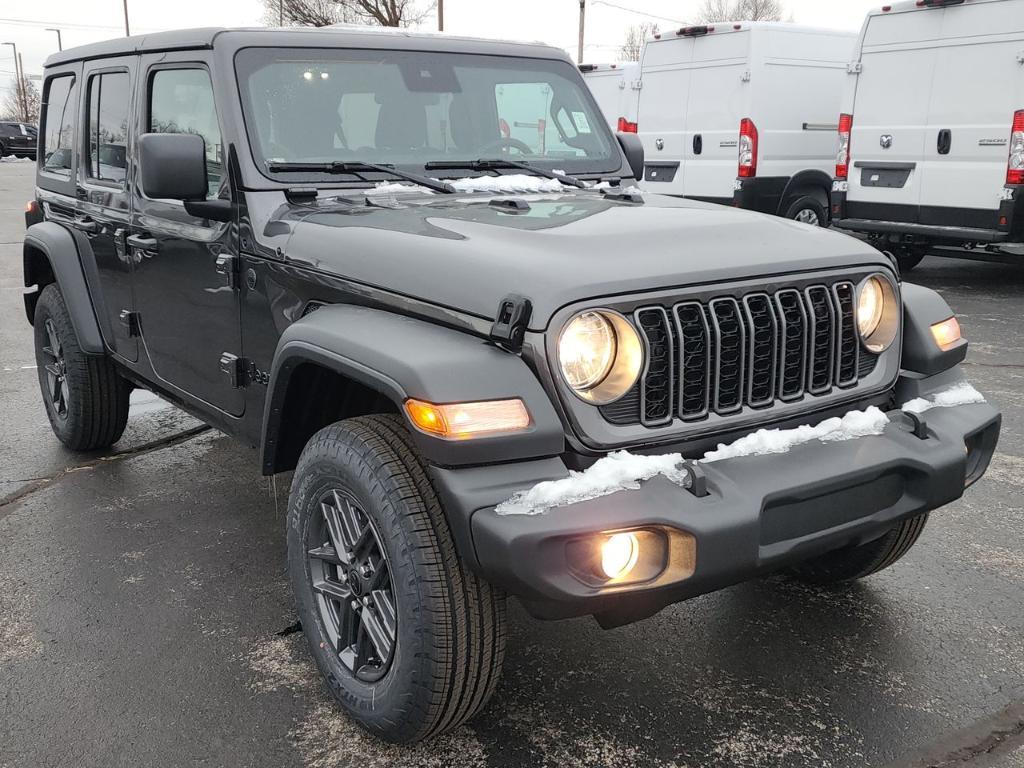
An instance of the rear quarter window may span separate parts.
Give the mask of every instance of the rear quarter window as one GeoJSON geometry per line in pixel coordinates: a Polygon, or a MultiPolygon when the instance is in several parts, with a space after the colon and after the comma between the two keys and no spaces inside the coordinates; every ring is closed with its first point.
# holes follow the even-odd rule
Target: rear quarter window
{"type": "Polygon", "coordinates": [[[43,164],[43,171],[65,178],[70,178],[74,152],[74,144],[77,114],[77,83],[74,75],[60,75],[52,78],[46,83],[44,100],[42,121],[44,136],[42,152],[43,164]]]}

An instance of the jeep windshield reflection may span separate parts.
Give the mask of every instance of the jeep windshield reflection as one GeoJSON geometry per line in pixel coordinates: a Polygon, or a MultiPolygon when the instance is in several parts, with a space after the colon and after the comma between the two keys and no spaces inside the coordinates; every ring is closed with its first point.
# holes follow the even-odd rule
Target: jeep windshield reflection
{"type": "MultiPolygon", "coordinates": [[[[588,93],[584,90],[570,64],[562,61],[464,54],[366,50],[248,48],[237,53],[236,65],[253,158],[263,173],[276,180],[326,176],[306,167],[301,171],[283,170],[286,164],[375,163],[426,169],[435,177],[471,175],[473,160],[501,158],[528,162],[540,168],[581,175],[614,172],[620,165],[619,149],[588,93]]],[[[367,173],[351,173],[365,179],[367,173]]]]}

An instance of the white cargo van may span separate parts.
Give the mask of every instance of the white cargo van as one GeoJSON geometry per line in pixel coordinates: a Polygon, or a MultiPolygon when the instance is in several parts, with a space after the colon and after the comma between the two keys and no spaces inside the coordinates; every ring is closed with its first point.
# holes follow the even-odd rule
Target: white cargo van
{"type": "Polygon", "coordinates": [[[869,235],[882,248],[894,252],[904,269],[912,268],[929,252],[1002,257],[1024,255],[1024,0],[914,0],[892,4],[868,15],[855,51],[842,114],[833,206],[837,227],[869,235]]]}
{"type": "Polygon", "coordinates": [[[627,62],[607,64],[583,64],[578,66],[612,130],[622,132],[635,132],[639,102],[640,80],[640,66],[638,62],[627,62]]]}
{"type": "Polygon", "coordinates": [[[642,53],[637,130],[646,150],[645,186],[649,191],[733,205],[825,226],[828,222],[834,162],[836,119],[856,34],[783,23],[733,22],[711,26],[689,27],[655,36],[646,43],[642,53]]]}

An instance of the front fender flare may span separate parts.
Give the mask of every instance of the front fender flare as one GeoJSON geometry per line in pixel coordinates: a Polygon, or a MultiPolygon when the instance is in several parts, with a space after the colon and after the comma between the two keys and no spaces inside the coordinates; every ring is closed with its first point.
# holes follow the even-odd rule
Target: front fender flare
{"type": "Polygon", "coordinates": [[[963,338],[946,349],[939,349],[931,332],[931,326],[956,315],[943,297],[935,291],[915,284],[902,283],[901,290],[904,312],[902,369],[923,376],[932,376],[957,366],[967,357],[968,341],[963,338]]]}
{"type": "MultiPolygon", "coordinates": [[[[66,228],[54,222],[41,222],[28,228],[25,238],[24,263],[26,288],[37,284],[36,266],[33,262],[32,249],[38,250],[45,255],[62,294],[73,324],[79,346],[86,354],[103,354],[105,350],[102,336],[80,261],[78,248],[72,235],[66,228]]],[[[26,311],[31,324],[35,296],[30,293],[26,295],[26,311]]]]}
{"type": "Polygon", "coordinates": [[[410,398],[440,403],[522,398],[532,418],[531,428],[521,433],[462,440],[444,440],[410,428],[419,448],[430,463],[441,466],[465,466],[555,456],[564,452],[564,428],[540,382],[523,359],[480,338],[442,326],[382,310],[350,305],[334,305],[321,308],[290,325],[280,337],[271,371],[265,408],[261,454],[264,472],[272,472],[291,376],[302,363],[319,364],[377,391],[392,401],[404,415],[403,402],[410,398]]]}

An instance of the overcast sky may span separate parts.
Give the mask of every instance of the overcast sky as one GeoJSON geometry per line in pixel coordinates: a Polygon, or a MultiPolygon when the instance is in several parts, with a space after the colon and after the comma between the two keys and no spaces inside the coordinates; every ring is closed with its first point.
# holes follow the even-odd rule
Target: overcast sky
{"type": "MultiPolygon", "coordinates": [[[[44,58],[56,49],[56,35],[45,27],[61,27],[65,48],[124,34],[122,0],[37,0],[33,2],[4,2],[0,9],[0,42],[16,42],[28,75],[41,74],[44,58]]],[[[445,0],[446,30],[458,34],[542,41],[568,49],[575,57],[579,6],[576,0],[445,0]]],[[[626,27],[644,21],[658,22],[665,28],[693,17],[702,0],[588,0],[585,59],[594,62],[615,60],[626,27]]],[[[131,29],[135,33],[199,26],[247,26],[260,24],[263,11],[261,0],[128,0],[131,29]]],[[[867,11],[880,5],[882,0],[782,0],[798,23],[857,31],[867,11]]],[[[0,47],[0,88],[9,87],[14,68],[9,45],[0,47]]]]}

